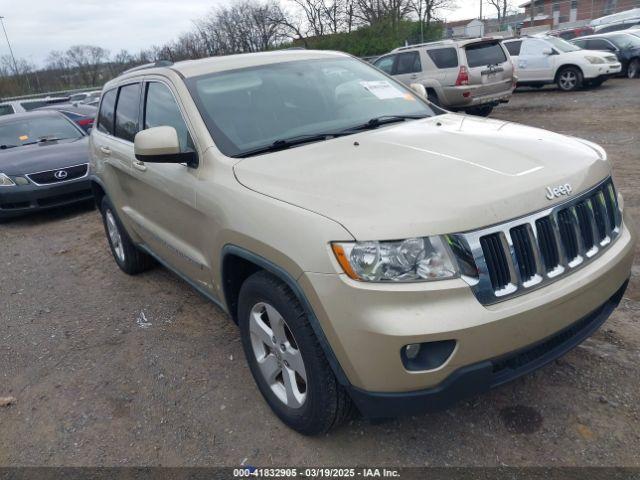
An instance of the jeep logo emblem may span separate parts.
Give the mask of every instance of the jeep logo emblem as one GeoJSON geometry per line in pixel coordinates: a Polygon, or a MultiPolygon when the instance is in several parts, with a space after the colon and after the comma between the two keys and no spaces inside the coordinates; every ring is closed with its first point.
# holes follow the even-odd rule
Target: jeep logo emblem
{"type": "Polygon", "coordinates": [[[59,170],[54,173],[54,177],[59,180],[61,180],[65,179],[68,175],[67,171],[63,170],[59,170]]]}
{"type": "Polygon", "coordinates": [[[553,187],[546,187],[546,197],[549,201],[559,197],[564,196],[569,196],[572,192],[572,188],[570,184],[566,182],[566,184],[553,187]]]}

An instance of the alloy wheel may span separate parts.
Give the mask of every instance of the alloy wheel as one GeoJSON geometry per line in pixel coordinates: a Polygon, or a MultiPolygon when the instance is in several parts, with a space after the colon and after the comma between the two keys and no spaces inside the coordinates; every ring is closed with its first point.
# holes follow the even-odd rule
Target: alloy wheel
{"type": "Polygon", "coordinates": [[[559,79],[560,81],[560,85],[563,90],[571,90],[575,88],[577,84],[577,76],[575,72],[571,70],[567,70],[561,74],[559,79]]]}
{"type": "Polygon", "coordinates": [[[631,79],[636,78],[639,76],[640,72],[640,61],[638,60],[633,60],[629,65],[627,71],[627,77],[631,79]]]}
{"type": "Polygon", "coordinates": [[[277,398],[288,407],[295,409],[303,406],[307,397],[307,374],[302,356],[292,333],[282,315],[272,306],[261,301],[252,307],[250,314],[249,325],[251,345],[261,374],[277,398]]]}
{"type": "Polygon", "coordinates": [[[118,260],[123,264],[125,260],[124,246],[123,245],[121,236],[114,216],[111,210],[106,210],[105,216],[106,218],[106,223],[109,236],[113,249],[118,260]]]}

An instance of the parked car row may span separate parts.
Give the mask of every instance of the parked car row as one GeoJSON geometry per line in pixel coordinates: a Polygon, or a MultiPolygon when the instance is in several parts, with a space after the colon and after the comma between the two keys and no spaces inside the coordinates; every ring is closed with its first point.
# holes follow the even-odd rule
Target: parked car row
{"type": "Polygon", "coordinates": [[[483,38],[439,41],[398,48],[372,61],[373,65],[407,85],[418,84],[423,86],[430,102],[450,110],[486,116],[499,104],[508,102],[516,86],[541,87],[548,84],[556,84],[562,91],[571,91],[586,87],[598,87],[608,79],[621,74],[636,79],[640,74],[640,30],[630,30],[629,33],[614,33],[584,36],[570,42],[554,35],[527,36],[506,39],[496,38],[483,38]]]}

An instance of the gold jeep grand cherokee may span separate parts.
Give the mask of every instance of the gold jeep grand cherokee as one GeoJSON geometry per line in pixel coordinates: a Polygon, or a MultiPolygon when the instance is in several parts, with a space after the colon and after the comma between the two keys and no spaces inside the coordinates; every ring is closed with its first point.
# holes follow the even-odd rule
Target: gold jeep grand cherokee
{"type": "Polygon", "coordinates": [[[281,420],[304,435],[322,433],[347,418],[354,406],[367,417],[378,418],[442,408],[457,400],[502,384],[552,361],[588,337],[605,321],[620,300],[630,274],[635,239],[610,176],[612,170],[603,149],[591,142],[506,122],[448,113],[373,67],[347,55],[332,52],[294,50],[149,65],[131,70],[105,85],[97,122],[90,139],[91,177],[114,259],[126,274],[139,273],[159,261],[224,309],[238,325],[247,361],[261,393],[281,420]]]}

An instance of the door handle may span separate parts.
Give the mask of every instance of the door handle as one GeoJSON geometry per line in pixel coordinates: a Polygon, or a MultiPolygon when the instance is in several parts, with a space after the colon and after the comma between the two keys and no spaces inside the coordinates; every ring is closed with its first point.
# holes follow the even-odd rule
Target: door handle
{"type": "Polygon", "coordinates": [[[111,154],[111,151],[109,147],[104,146],[100,146],[100,150],[103,154],[108,156],[109,155],[111,154]]]}
{"type": "Polygon", "coordinates": [[[409,77],[412,79],[414,79],[418,78],[418,75],[417,74],[413,74],[409,77]]]}
{"type": "Polygon", "coordinates": [[[147,170],[147,167],[144,162],[143,162],[139,160],[135,160],[133,163],[134,168],[135,168],[138,170],[143,172],[147,170]]]}

